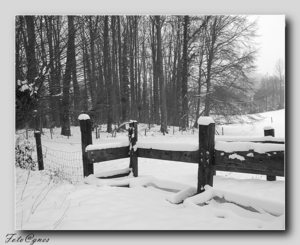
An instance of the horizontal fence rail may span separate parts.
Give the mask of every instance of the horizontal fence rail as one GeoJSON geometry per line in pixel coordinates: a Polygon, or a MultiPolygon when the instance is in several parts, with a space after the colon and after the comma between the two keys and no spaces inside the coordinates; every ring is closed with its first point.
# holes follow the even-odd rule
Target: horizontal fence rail
{"type": "Polygon", "coordinates": [[[219,137],[215,137],[215,142],[221,141],[230,142],[247,142],[260,143],[267,144],[265,143],[276,144],[285,144],[285,142],[284,138],[280,137],[265,136],[263,137],[248,137],[230,136],[217,136],[219,137]]]}
{"type": "Polygon", "coordinates": [[[199,151],[179,151],[163,150],[142,148],[137,148],[137,153],[138,157],[164,160],[175,161],[191,163],[198,163],[199,161],[199,151]]]}
{"type": "Polygon", "coordinates": [[[249,150],[251,151],[244,152],[238,151],[234,153],[230,153],[216,150],[215,153],[215,162],[214,169],[220,171],[226,171],[244,173],[258,174],[270,176],[284,176],[284,151],[275,151],[263,153],[259,153],[249,150]]]}
{"type": "Polygon", "coordinates": [[[88,164],[99,162],[114,160],[130,157],[129,152],[129,146],[125,146],[125,147],[114,148],[110,148],[98,150],[88,150],[87,153],[87,157],[89,160],[88,164]]]}
{"type": "Polygon", "coordinates": [[[155,149],[138,144],[137,125],[137,121],[131,121],[129,124],[128,136],[129,134],[129,146],[117,147],[102,149],[106,146],[99,146],[98,150],[96,146],[86,148],[88,145],[92,145],[92,141],[86,141],[91,138],[91,130],[88,130],[90,118],[82,113],[79,117],[82,135],[82,148],[84,177],[94,173],[93,167],[93,163],[114,160],[124,158],[130,158],[129,166],[132,170],[134,178],[138,176],[138,157],[198,164],[198,180],[197,193],[203,192],[206,184],[213,186],[213,176],[216,170],[221,171],[225,171],[266,175],[268,181],[276,180],[276,176],[284,176],[285,142],[284,138],[274,138],[274,129],[269,127],[264,130],[265,137],[217,137],[215,140],[215,124],[211,118],[207,117],[203,117],[198,120],[199,126],[199,149],[192,151],[184,151],[160,149],[155,149]],[[250,148],[246,150],[233,149],[228,151],[216,148],[220,141],[224,145],[228,144],[229,148],[236,144],[240,146],[247,142],[250,144],[250,148]],[[265,152],[260,148],[269,149],[271,144],[271,150],[265,152]]]}
{"type": "MultiPolygon", "coordinates": [[[[137,157],[147,158],[152,159],[158,159],[162,160],[175,161],[191,163],[199,163],[199,151],[179,151],[163,150],[143,148],[137,148],[137,157]]],[[[111,148],[96,150],[98,149],[92,150],[87,150],[87,156],[89,160],[89,164],[100,162],[115,160],[125,158],[130,158],[130,152],[129,147],[121,147],[119,148],[111,148]]]]}

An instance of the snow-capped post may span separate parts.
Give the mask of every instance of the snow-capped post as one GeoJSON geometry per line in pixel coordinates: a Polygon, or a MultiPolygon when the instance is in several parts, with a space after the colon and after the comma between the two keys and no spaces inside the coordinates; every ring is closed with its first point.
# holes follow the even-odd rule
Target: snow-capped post
{"type": "Polygon", "coordinates": [[[38,163],[38,170],[44,170],[43,158],[42,149],[41,139],[41,135],[40,131],[35,131],[34,134],[34,136],[36,140],[37,155],[38,163]]]}
{"type": "Polygon", "coordinates": [[[128,136],[129,134],[130,152],[130,163],[129,167],[132,168],[133,176],[136,177],[138,176],[138,164],[137,149],[138,133],[137,121],[131,120],[130,119],[129,126],[129,131],[128,136]]]}
{"type": "MultiPolygon", "coordinates": [[[[273,127],[271,126],[268,126],[264,127],[264,136],[270,136],[275,137],[275,131],[273,127]]],[[[267,175],[267,181],[276,181],[276,176],[273,176],[267,175]]]]}
{"type": "Polygon", "coordinates": [[[81,139],[82,150],[83,168],[83,176],[86,177],[90,175],[90,174],[94,174],[94,171],[93,164],[90,163],[88,157],[87,158],[87,153],[85,150],[88,145],[92,144],[92,124],[89,115],[85,114],[80,114],[78,118],[80,123],[81,139]]]}
{"type": "Polygon", "coordinates": [[[201,193],[205,191],[204,190],[205,185],[213,186],[214,163],[214,155],[215,127],[215,123],[211,117],[201,117],[198,119],[199,129],[199,159],[198,176],[198,180],[197,193],[201,193]]]}

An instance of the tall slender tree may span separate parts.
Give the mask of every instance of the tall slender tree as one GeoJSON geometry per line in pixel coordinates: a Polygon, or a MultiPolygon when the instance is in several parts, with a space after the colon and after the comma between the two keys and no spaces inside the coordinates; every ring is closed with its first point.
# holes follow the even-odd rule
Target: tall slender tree
{"type": "Polygon", "coordinates": [[[108,101],[107,116],[107,132],[111,132],[112,130],[112,100],[113,94],[112,90],[113,88],[111,78],[110,60],[109,53],[109,34],[108,32],[109,28],[108,24],[109,18],[108,16],[105,16],[104,21],[104,31],[103,35],[104,39],[104,72],[105,82],[107,94],[108,101]]]}
{"type": "Polygon", "coordinates": [[[161,110],[161,131],[164,133],[168,133],[167,122],[167,116],[166,99],[166,95],[164,79],[163,59],[162,54],[162,47],[161,42],[162,44],[161,31],[161,27],[162,25],[160,16],[155,16],[156,21],[157,41],[157,65],[159,81],[160,86],[161,110]]]}
{"type": "Polygon", "coordinates": [[[129,95],[130,91],[129,90],[130,84],[129,80],[128,61],[128,51],[127,47],[128,33],[127,25],[125,22],[125,25],[123,33],[123,44],[122,63],[122,90],[121,94],[122,110],[122,121],[125,122],[129,119],[129,95]]]}
{"type": "Polygon", "coordinates": [[[68,16],[68,41],[67,56],[66,67],[64,76],[63,87],[63,91],[62,110],[63,108],[62,117],[62,124],[61,135],[68,136],[72,135],[71,134],[70,125],[70,86],[72,75],[73,58],[73,54],[75,47],[75,37],[74,20],[74,16],[68,16]]]}
{"type": "Polygon", "coordinates": [[[187,15],[188,16],[184,16],[184,20],[183,43],[183,52],[182,57],[183,61],[182,76],[182,108],[181,117],[182,121],[181,126],[182,128],[186,128],[188,125],[188,97],[187,99],[188,93],[187,95],[188,89],[188,83],[189,69],[188,50],[189,30],[189,25],[190,25],[189,21],[189,16],[187,15]]]}

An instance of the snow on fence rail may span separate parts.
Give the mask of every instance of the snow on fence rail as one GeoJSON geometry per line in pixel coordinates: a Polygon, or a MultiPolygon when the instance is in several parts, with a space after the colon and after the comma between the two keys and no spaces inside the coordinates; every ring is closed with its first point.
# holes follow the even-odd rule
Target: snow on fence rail
{"type": "MultiPolygon", "coordinates": [[[[205,185],[213,186],[213,176],[216,170],[267,175],[267,180],[276,180],[276,176],[284,176],[284,139],[274,137],[274,129],[269,127],[264,129],[265,138],[253,138],[237,137],[236,143],[233,136],[229,140],[224,137],[219,137],[215,140],[215,123],[210,117],[203,117],[198,119],[199,129],[199,137],[198,146],[192,145],[182,147],[176,143],[164,146],[158,142],[154,144],[146,143],[138,143],[137,122],[132,120],[129,124],[129,142],[109,145],[92,145],[91,126],[90,119],[85,116],[79,116],[82,140],[82,145],[83,173],[84,177],[94,174],[93,163],[98,163],[104,161],[114,160],[124,158],[130,158],[129,168],[132,169],[134,178],[138,176],[138,157],[185,162],[190,163],[198,164],[198,178],[197,193],[203,192],[205,185]]],[[[129,174],[129,170],[126,174],[125,173],[110,177],[120,177],[129,174]]]]}

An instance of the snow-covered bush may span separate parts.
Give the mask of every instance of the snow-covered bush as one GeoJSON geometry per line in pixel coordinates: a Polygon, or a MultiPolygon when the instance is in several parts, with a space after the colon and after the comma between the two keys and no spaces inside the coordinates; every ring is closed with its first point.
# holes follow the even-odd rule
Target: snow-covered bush
{"type": "Polygon", "coordinates": [[[16,85],[15,96],[16,121],[16,127],[17,129],[21,129],[30,126],[29,124],[34,122],[33,121],[33,111],[37,103],[37,88],[34,82],[30,83],[26,80],[22,81],[18,80],[16,85]]]}
{"type": "Polygon", "coordinates": [[[30,96],[33,96],[33,94],[36,94],[38,89],[35,85],[34,83],[29,84],[27,80],[22,81],[18,80],[17,82],[18,90],[22,92],[26,92],[24,91],[28,90],[30,94],[30,96]]]}
{"type": "Polygon", "coordinates": [[[21,143],[17,141],[15,145],[15,165],[20,168],[25,169],[35,170],[36,165],[36,161],[33,157],[34,148],[33,144],[29,141],[25,141],[21,143]]]}

